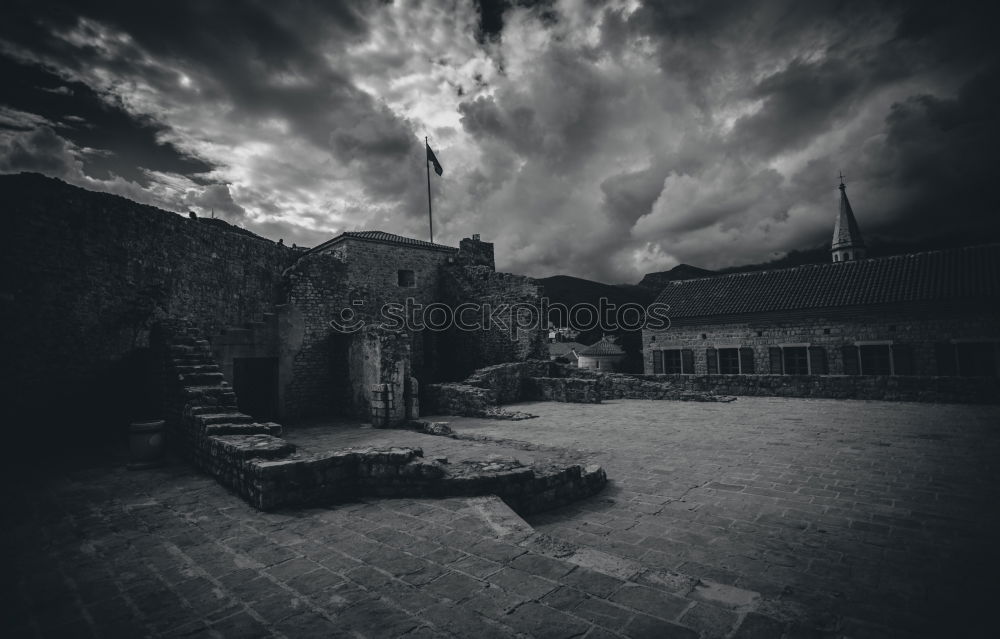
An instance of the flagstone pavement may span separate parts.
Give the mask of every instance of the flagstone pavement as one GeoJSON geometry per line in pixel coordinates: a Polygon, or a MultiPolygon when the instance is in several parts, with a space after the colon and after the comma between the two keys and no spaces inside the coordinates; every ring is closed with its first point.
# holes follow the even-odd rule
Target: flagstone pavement
{"type": "MultiPolygon", "coordinates": [[[[442,417],[466,440],[332,425],[343,446],[391,441],[423,447],[425,455],[463,459],[482,454],[598,461],[611,479],[602,494],[558,510],[521,519],[494,498],[369,501],[274,513],[257,512],[209,478],[176,460],[156,470],[126,471],[122,450],[79,451],[75,458],[6,462],[0,542],[5,554],[2,601],[5,636],[60,637],[471,637],[734,637],[995,637],[1000,499],[1000,407],[742,397],[731,404],[623,401],[594,405],[531,403],[516,407],[540,417],[518,422],[442,417]]],[[[290,435],[317,444],[315,426],[290,435]]]]}

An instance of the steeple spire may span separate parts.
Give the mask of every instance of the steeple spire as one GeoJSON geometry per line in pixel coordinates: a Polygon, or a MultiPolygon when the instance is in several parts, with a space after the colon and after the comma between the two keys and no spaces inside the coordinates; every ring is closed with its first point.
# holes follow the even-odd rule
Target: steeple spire
{"type": "Polygon", "coordinates": [[[841,171],[839,188],[841,195],[839,213],[834,230],[831,248],[833,262],[839,262],[863,259],[866,255],[866,247],[846,192],[846,185],[841,171]]]}

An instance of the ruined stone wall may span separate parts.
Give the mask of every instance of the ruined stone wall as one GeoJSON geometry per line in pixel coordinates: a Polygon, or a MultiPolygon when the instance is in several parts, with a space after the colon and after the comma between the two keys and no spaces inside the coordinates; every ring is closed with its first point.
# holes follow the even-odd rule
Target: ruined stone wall
{"type": "Polygon", "coordinates": [[[673,322],[669,329],[657,331],[645,330],[643,336],[644,371],[653,373],[653,350],[668,348],[692,349],[694,357],[694,375],[708,374],[706,352],[708,348],[740,346],[754,349],[755,373],[771,373],[768,348],[780,344],[806,343],[824,347],[830,375],[844,374],[842,346],[860,341],[890,341],[910,347],[914,375],[932,376],[938,373],[934,344],[955,339],[1000,341],[1000,312],[986,308],[986,304],[950,303],[938,305],[913,304],[878,307],[848,307],[736,317],[721,317],[703,321],[688,319],[673,322]]]}
{"type": "MultiPolygon", "coordinates": [[[[324,414],[364,414],[368,407],[356,405],[350,373],[350,346],[353,334],[364,326],[382,325],[407,330],[397,317],[386,317],[381,310],[389,303],[405,304],[409,300],[416,304],[426,305],[439,300],[439,269],[455,253],[351,239],[345,240],[325,250],[304,255],[287,271],[288,307],[283,311],[286,316],[294,315],[300,330],[288,356],[291,370],[283,390],[284,416],[291,419],[324,414]],[[400,286],[398,272],[402,269],[414,271],[415,287],[400,286]],[[352,326],[355,330],[338,333],[331,324],[333,320],[342,321],[345,327],[352,326]]],[[[435,363],[427,361],[434,351],[426,348],[423,335],[411,339],[413,372],[419,379],[435,363]]]]}
{"type": "Polygon", "coordinates": [[[702,401],[721,401],[730,396],[763,396],[962,403],[1000,403],[1000,380],[986,377],[974,378],[919,376],[767,375],[666,375],[610,373],[549,362],[528,361],[491,366],[476,372],[462,383],[432,384],[425,389],[426,414],[486,416],[489,408],[508,403],[537,400],[576,403],[599,403],[604,400],[623,399],[702,401]]]}
{"type": "Polygon", "coordinates": [[[463,303],[475,304],[479,311],[471,310],[464,314],[466,323],[479,322],[474,330],[452,328],[439,340],[442,365],[439,369],[447,375],[445,381],[461,380],[478,368],[504,362],[519,361],[535,358],[548,359],[544,322],[539,318],[541,293],[538,284],[531,278],[505,273],[498,273],[485,266],[453,265],[442,270],[442,298],[454,309],[463,303]],[[483,321],[496,309],[521,308],[516,317],[505,311],[498,313],[488,323],[483,321]],[[521,329],[515,328],[518,321],[529,328],[521,329]],[[528,309],[535,309],[536,316],[532,318],[528,309]]]}
{"type": "Polygon", "coordinates": [[[124,434],[127,422],[148,409],[138,405],[145,391],[140,386],[151,319],[165,317],[188,317],[209,334],[225,326],[260,320],[280,296],[281,272],[293,261],[295,251],[217,220],[192,219],[112,195],[92,192],[35,174],[0,176],[4,241],[0,259],[0,347],[4,354],[2,383],[13,401],[7,408],[13,416],[29,415],[33,429],[43,423],[91,437],[110,432],[124,434]]]}
{"type": "Polygon", "coordinates": [[[686,394],[706,394],[741,396],[807,397],[821,398],[960,403],[1000,403],[1000,381],[995,378],[972,378],[924,376],[828,375],[645,375],[608,374],[579,370],[570,374],[596,380],[601,399],[683,399],[686,394]]]}

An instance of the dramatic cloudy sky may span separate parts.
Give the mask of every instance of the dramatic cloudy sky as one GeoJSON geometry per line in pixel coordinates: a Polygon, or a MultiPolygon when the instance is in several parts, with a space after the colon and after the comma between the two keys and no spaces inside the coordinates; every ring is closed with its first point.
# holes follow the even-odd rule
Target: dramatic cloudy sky
{"type": "Polygon", "coordinates": [[[815,246],[830,236],[837,205],[837,173],[843,169],[863,232],[888,239],[954,234],[998,238],[996,160],[1000,139],[1000,71],[995,20],[976,2],[884,2],[557,0],[538,2],[443,0],[379,2],[211,2],[48,2],[5,2],[0,31],[0,172],[36,171],[180,212],[218,215],[274,240],[310,246],[344,230],[376,229],[426,238],[426,182],[422,141],[428,135],[446,173],[433,177],[436,241],[450,243],[476,232],[496,244],[499,268],[536,276],[562,273],[624,283],[683,262],[712,268],[765,260],[792,249],[815,246]]]}

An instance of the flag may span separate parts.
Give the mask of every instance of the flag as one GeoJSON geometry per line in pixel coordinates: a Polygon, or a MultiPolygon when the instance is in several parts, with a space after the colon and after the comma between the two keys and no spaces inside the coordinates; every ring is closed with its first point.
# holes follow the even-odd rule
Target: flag
{"type": "Polygon", "coordinates": [[[433,165],[435,173],[440,176],[443,174],[443,169],[429,145],[429,144],[425,142],[426,150],[427,161],[431,162],[433,165]]]}

